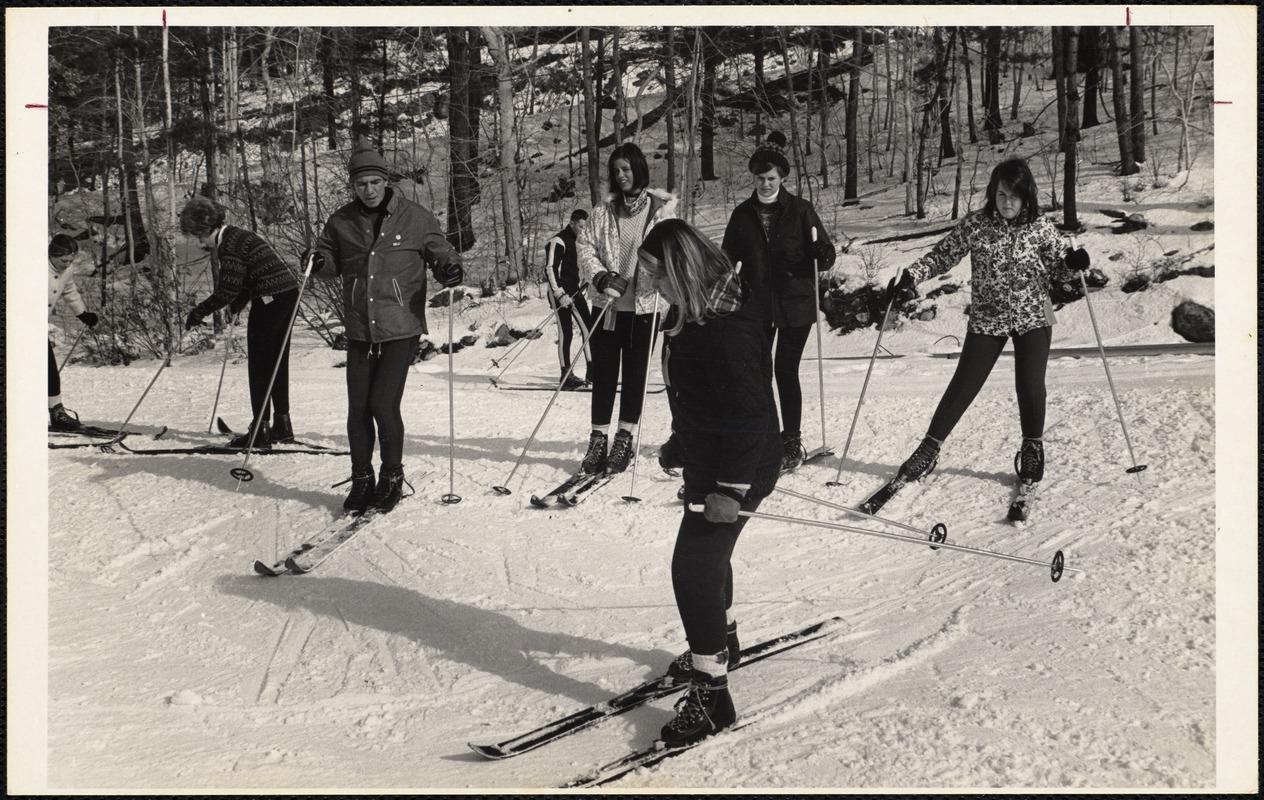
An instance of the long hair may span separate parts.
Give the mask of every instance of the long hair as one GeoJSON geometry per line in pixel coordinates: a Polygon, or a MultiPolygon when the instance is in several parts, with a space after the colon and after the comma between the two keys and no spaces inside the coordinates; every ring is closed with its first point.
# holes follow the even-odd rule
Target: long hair
{"type": "Polygon", "coordinates": [[[733,271],[733,266],[727,255],[711,240],[685,221],[677,219],[667,219],[654,226],[651,233],[660,238],[662,249],[662,264],[655,269],[651,267],[646,270],[668,282],[680,302],[674,326],[665,334],[677,335],[686,322],[703,323],[708,314],[711,289],[733,271]]]}
{"type": "Polygon", "coordinates": [[[1037,187],[1033,176],[1025,160],[1017,157],[1002,162],[996,166],[991,174],[986,193],[986,203],[983,211],[991,219],[997,218],[996,195],[1000,183],[1004,183],[1023,199],[1023,207],[1016,221],[1024,224],[1034,222],[1040,215],[1037,187]]]}
{"type": "Polygon", "coordinates": [[[613,149],[608,158],[608,184],[612,192],[618,192],[618,185],[614,165],[616,160],[622,159],[627,161],[631,167],[633,178],[633,189],[639,192],[647,187],[649,183],[649,168],[645,156],[638,146],[631,142],[626,142],[613,149]]]}

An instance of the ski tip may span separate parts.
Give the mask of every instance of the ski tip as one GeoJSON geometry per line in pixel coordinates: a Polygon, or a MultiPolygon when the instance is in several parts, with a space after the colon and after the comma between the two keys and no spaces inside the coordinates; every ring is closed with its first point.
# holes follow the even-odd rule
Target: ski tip
{"type": "Polygon", "coordinates": [[[220,433],[227,434],[233,433],[232,429],[227,424],[222,417],[216,417],[216,426],[220,433]]]}
{"type": "Polygon", "coordinates": [[[287,569],[291,572],[297,574],[304,574],[309,571],[300,567],[293,557],[290,557],[284,562],[287,569]]]}
{"type": "Polygon", "coordinates": [[[284,563],[273,565],[266,564],[259,559],[254,562],[253,568],[256,573],[267,576],[278,576],[284,574],[288,569],[284,563]]]}
{"type": "Polygon", "coordinates": [[[491,760],[500,760],[506,758],[508,755],[504,750],[494,745],[480,745],[472,743],[468,743],[468,747],[475,753],[484,758],[491,760]]]}
{"type": "Polygon", "coordinates": [[[545,508],[549,506],[549,503],[547,499],[534,495],[532,495],[529,502],[534,506],[541,508],[545,508]]]}

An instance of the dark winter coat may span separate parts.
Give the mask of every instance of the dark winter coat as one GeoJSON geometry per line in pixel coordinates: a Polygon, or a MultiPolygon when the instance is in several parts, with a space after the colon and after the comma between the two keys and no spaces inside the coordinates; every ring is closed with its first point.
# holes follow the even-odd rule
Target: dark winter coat
{"type": "Polygon", "coordinates": [[[255,298],[278,295],[296,289],[298,285],[294,272],[280,259],[268,243],[254,232],[226,225],[212,254],[218,265],[218,281],[212,294],[194,308],[193,313],[200,319],[227,305],[233,314],[240,312],[255,298]]]}
{"type": "Polygon", "coordinates": [[[742,262],[741,275],[750,288],[750,300],[740,313],[751,317],[766,326],[785,327],[809,326],[816,322],[816,301],[817,281],[810,249],[812,228],[816,227],[818,239],[829,244],[831,254],[816,265],[822,271],[832,268],[836,255],[831,240],[811,203],[789,192],[782,186],[775,204],[777,208],[767,235],[759,216],[759,200],[754,192],[733,211],[725,232],[722,248],[734,263],[742,262]]]}
{"type": "Polygon", "coordinates": [[[915,283],[947,272],[969,254],[971,258],[971,298],[968,330],[980,334],[1006,336],[1012,333],[1020,335],[1036,328],[1051,326],[1056,322],[1049,296],[1050,282],[1078,282],[1062,260],[1067,241],[1046,216],[1029,223],[1008,222],[998,214],[993,217],[980,210],[968,215],[928,253],[916,260],[908,269],[915,283]]]}
{"type": "Polygon", "coordinates": [[[569,224],[546,242],[546,251],[548,255],[547,268],[552,278],[552,282],[570,294],[578,292],[580,284],[577,254],[577,236],[572,227],[569,224]]]}
{"type": "Polygon", "coordinates": [[[450,264],[460,264],[460,257],[444,236],[437,220],[427,209],[403,197],[399,192],[392,191],[384,201],[386,206],[378,235],[374,236],[375,216],[357,200],[342,207],[329,218],[315,247],[324,257],[324,266],[313,275],[322,279],[342,278],[345,332],[348,339],[375,343],[401,339],[428,333],[425,316],[427,264],[436,275],[450,264]]]}
{"type": "Polygon", "coordinates": [[[680,445],[686,483],[692,491],[707,493],[718,482],[729,484],[750,484],[748,499],[765,498],[775,487],[782,456],[779,420],[770,381],[763,377],[771,373],[770,356],[765,345],[762,325],[750,317],[731,313],[709,318],[704,324],[686,323],[678,334],[664,337],[663,369],[671,412],[673,434],[680,445]]]}

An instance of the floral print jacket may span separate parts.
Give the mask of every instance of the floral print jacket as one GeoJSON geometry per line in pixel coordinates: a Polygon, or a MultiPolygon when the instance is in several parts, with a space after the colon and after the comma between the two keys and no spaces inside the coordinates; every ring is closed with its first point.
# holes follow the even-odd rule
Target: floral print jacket
{"type": "Polygon", "coordinates": [[[1048,218],[1040,217],[1030,223],[1012,223],[999,216],[991,217],[980,210],[970,214],[928,253],[915,261],[907,270],[916,284],[947,272],[969,254],[971,258],[972,284],[969,330],[974,333],[999,336],[1020,335],[1036,328],[1051,326],[1056,322],[1049,294],[1050,284],[1074,281],[1073,273],[1066,268],[1063,258],[1067,243],[1048,218]]]}

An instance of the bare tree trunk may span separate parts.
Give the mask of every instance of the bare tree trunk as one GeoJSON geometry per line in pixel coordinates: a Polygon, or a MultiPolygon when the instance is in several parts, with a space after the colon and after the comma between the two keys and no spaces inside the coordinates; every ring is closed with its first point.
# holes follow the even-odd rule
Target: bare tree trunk
{"type": "Polygon", "coordinates": [[[703,48],[702,33],[699,28],[694,28],[694,41],[692,50],[691,73],[688,84],[689,93],[686,109],[686,150],[680,198],[681,218],[692,223],[695,216],[693,188],[694,184],[695,142],[697,138],[701,102],[702,72],[702,52],[703,48]]]}
{"type": "Polygon", "coordinates": [[[948,66],[955,49],[955,38],[958,31],[954,28],[950,30],[947,46],[942,43],[942,28],[936,28],[936,51],[941,60],[937,82],[936,97],[941,131],[940,154],[941,160],[956,157],[950,124],[950,105],[948,101],[949,88],[948,81],[948,66]]]}
{"type": "Polygon", "coordinates": [[[1064,35],[1061,27],[1054,26],[1050,28],[1051,36],[1051,55],[1055,86],[1058,126],[1058,150],[1065,153],[1065,133],[1067,125],[1066,74],[1064,35]]]}
{"type": "MultiPolygon", "coordinates": [[[[961,95],[958,85],[957,74],[957,61],[954,53],[953,57],[951,85],[952,89],[952,102],[954,106],[954,126],[958,143],[961,139],[961,115],[960,111],[961,95]]],[[[963,173],[964,154],[959,152],[956,161],[956,166],[954,184],[953,203],[950,218],[954,220],[959,218],[959,203],[961,192],[963,173]]]]}
{"type": "Polygon", "coordinates": [[[851,57],[848,72],[848,92],[846,100],[845,123],[846,153],[846,169],[844,183],[844,206],[858,204],[858,171],[859,143],[857,120],[859,113],[860,79],[860,66],[863,28],[855,27],[852,31],[853,40],[851,57]]]}
{"type": "Polygon", "coordinates": [[[332,150],[338,149],[337,136],[337,103],[335,95],[334,70],[335,29],[327,28],[321,28],[319,33],[320,41],[318,49],[318,57],[322,70],[322,81],[323,97],[326,115],[327,135],[327,149],[332,150]]]}
{"type": "Polygon", "coordinates": [[[213,88],[215,73],[214,51],[211,45],[211,29],[203,29],[203,34],[200,38],[204,46],[204,58],[206,69],[199,77],[200,98],[203,114],[203,143],[206,167],[206,179],[201,193],[210,199],[215,199],[218,191],[218,145],[215,124],[213,88]]]}
{"type": "Polygon", "coordinates": [[[478,201],[479,189],[474,156],[477,150],[477,119],[472,116],[477,103],[473,98],[478,94],[473,85],[476,79],[471,65],[476,63],[478,45],[475,32],[454,26],[448,30],[447,36],[451,90],[449,109],[449,152],[450,172],[447,211],[447,238],[459,252],[465,252],[477,242],[477,236],[472,225],[472,208],[478,201]]]}
{"type": "Polygon", "coordinates": [[[506,254],[515,277],[521,278],[526,267],[521,230],[520,205],[516,175],[515,143],[513,131],[515,124],[513,101],[513,79],[509,49],[501,28],[482,27],[483,35],[497,70],[497,92],[499,107],[500,178],[502,193],[502,205],[506,235],[506,254]]]}
{"type": "Polygon", "coordinates": [[[1101,51],[1101,28],[1097,26],[1083,26],[1080,34],[1079,55],[1078,61],[1082,64],[1086,75],[1082,115],[1080,130],[1101,124],[1097,113],[1100,79],[1101,51]]]}
{"type": "Polygon", "coordinates": [[[1074,69],[1078,55],[1079,30],[1075,27],[1067,27],[1064,34],[1065,48],[1064,64],[1069,66],[1066,84],[1067,90],[1067,101],[1066,130],[1063,138],[1065,155],[1064,164],[1063,205],[1064,227],[1068,230],[1077,230],[1080,226],[1077,215],[1076,202],[1077,146],[1079,138],[1080,99],[1074,69]]]}
{"type": "Polygon", "coordinates": [[[665,118],[667,141],[667,176],[666,183],[670,190],[675,190],[677,166],[676,159],[676,137],[675,108],[677,101],[677,93],[675,67],[675,55],[676,27],[667,25],[665,33],[665,43],[666,107],[665,118]]]}
{"type": "Polygon", "coordinates": [[[223,83],[224,129],[227,148],[226,156],[223,162],[225,182],[229,185],[230,196],[238,179],[235,161],[232,157],[232,147],[237,138],[239,124],[238,101],[239,86],[238,75],[238,54],[237,31],[234,26],[222,31],[223,69],[223,83]]]}
{"type": "Polygon", "coordinates": [[[968,125],[969,140],[970,144],[977,144],[978,138],[974,113],[974,100],[971,67],[969,56],[969,47],[968,36],[962,35],[962,62],[967,94],[966,99],[966,109],[968,125]]]}
{"type": "Polygon", "coordinates": [[[822,180],[822,188],[829,188],[828,154],[829,114],[830,109],[828,75],[829,57],[820,43],[819,33],[817,37],[818,47],[818,70],[820,89],[819,126],[821,141],[819,174],[822,180]]]}
{"type": "Polygon", "coordinates": [[[1122,62],[1118,40],[1118,34],[1115,28],[1111,27],[1105,30],[1112,81],[1112,95],[1114,116],[1121,160],[1120,175],[1124,176],[1136,174],[1139,170],[1135,161],[1129,129],[1131,124],[1128,115],[1126,101],[1124,94],[1122,62]]]}
{"type": "Polygon", "coordinates": [[[1024,56],[1021,51],[1027,35],[1023,29],[1017,29],[1017,38],[1015,44],[1015,51],[1012,55],[1012,67],[1014,71],[1013,90],[1011,106],[1010,119],[1014,121],[1018,119],[1024,70],[1024,56]]]}
{"type": "Polygon", "coordinates": [[[793,84],[791,68],[789,57],[789,48],[785,28],[779,27],[778,30],[780,38],[785,76],[788,86],[790,123],[791,135],[790,139],[796,183],[796,194],[802,196],[803,192],[803,168],[802,152],[800,146],[797,119],[797,99],[793,84]]]}
{"type": "Polygon", "coordinates": [[[176,168],[173,143],[171,135],[173,124],[173,116],[169,53],[169,38],[167,26],[164,25],[162,35],[162,57],[164,92],[164,139],[167,145],[168,191],[168,228],[173,230],[176,220],[176,168]]]}
{"type": "Polygon", "coordinates": [[[700,176],[703,181],[717,180],[714,163],[715,113],[715,97],[716,75],[720,57],[715,44],[710,35],[704,35],[703,54],[702,58],[703,68],[703,76],[701,96],[701,109],[699,125],[700,147],[700,176]]]}
{"type": "Polygon", "coordinates": [[[581,67],[584,101],[585,128],[587,140],[587,151],[588,173],[591,205],[595,208],[602,200],[600,164],[598,148],[597,123],[598,116],[594,94],[592,59],[590,48],[590,28],[585,26],[580,28],[581,36],[581,67]]]}
{"type": "Polygon", "coordinates": [[[986,32],[984,65],[986,78],[984,102],[985,106],[984,129],[989,135],[989,142],[993,145],[1005,140],[1001,133],[1002,123],[999,107],[999,68],[1001,53],[1001,40],[1002,30],[998,28],[987,28],[986,32]]]}
{"type": "Polygon", "coordinates": [[[916,34],[915,30],[909,28],[901,52],[901,65],[902,83],[906,90],[902,92],[903,100],[904,143],[903,154],[903,174],[902,181],[905,186],[905,215],[912,215],[915,211],[915,200],[913,180],[912,147],[913,145],[911,92],[910,88],[912,71],[911,66],[913,43],[916,34]]]}
{"type": "Polygon", "coordinates": [[[624,129],[627,123],[626,100],[623,88],[623,78],[620,43],[621,29],[616,25],[612,28],[611,41],[611,64],[614,107],[612,125],[616,144],[621,144],[624,140],[624,129]]]}
{"type": "MultiPolygon", "coordinates": [[[[1142,163],[1146,162],[1146,139],[1144,97],[1144,87],[1145,63],[1147,59],[1146,50],[1141,38],[1142,34],[1136,26],[1129,26],[1130,64],[1130,128],[1134,160],[1142,163]]],[[[1155,121],[1155,132],[1157,135],[1157,116],[1152,112],[1152,117],[1155,121]]],[[[1157,82],[1152,80],[1152,86],[1157,82]]]]}

